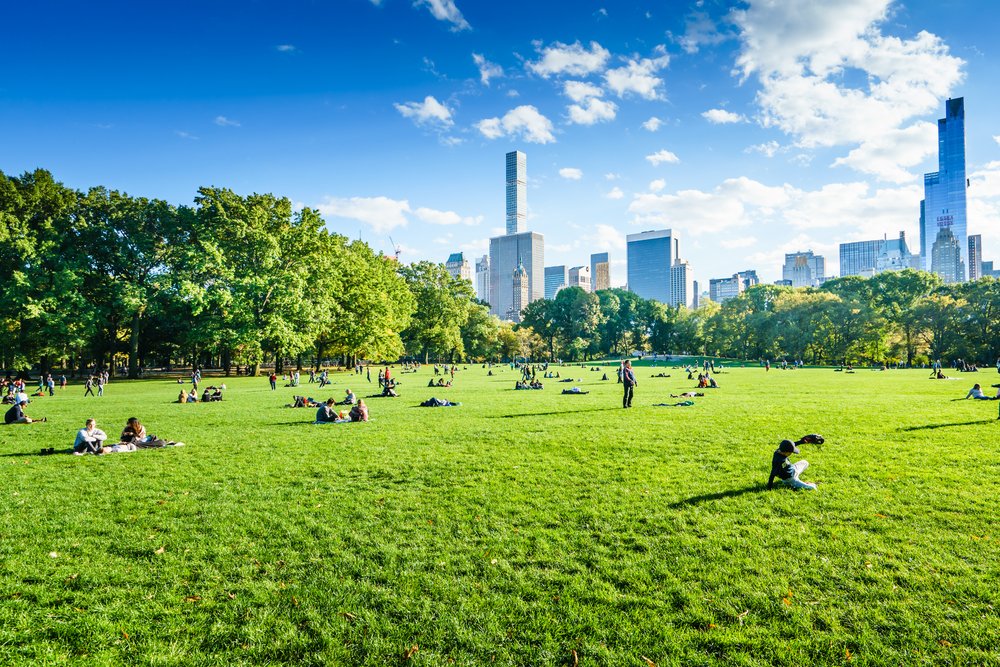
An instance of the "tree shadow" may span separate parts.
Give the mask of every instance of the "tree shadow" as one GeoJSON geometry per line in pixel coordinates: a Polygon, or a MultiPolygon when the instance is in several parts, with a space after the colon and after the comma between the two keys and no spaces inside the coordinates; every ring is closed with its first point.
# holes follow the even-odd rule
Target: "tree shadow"
{"type": "Polygon", "coordinates": [[[67,455],[72,454],[72,449],[68,448],[58,449],[54,452],[50,454],[43,454],[39,451],[16,453],[0,454],[0,458],[14,458],[33,457],[50,456],[67,455]]]}
{"type": "Polygon", "coordinates": [[[738,497],[746,494],[763,492],[768,490],[766,484],[764,484],[738,489],[734,489],[708,494],[704,494],[680,500],[666,506],[675,510],[683,507],[712,501],[738,497]]]}
{"type": "Polygon", "coordinates": [[[620,407],[603,407],[599,408],[593,408],[578,410],[570,410],[554,411],[534,413],[526,413],[501,415],[492,418],[508,418],[527,417],[548,416],[566,414],[587,413],[599,411],[622,410],[624,409],[620,407]]]}
{"type": "Polygon", "coordinates": [[[999,419],[991,418],[970,421],[964,422],[960,422],[937,424],[932,424],[917,426],[905,427],[898,429],[902,431],[913,431],[934,429],[979,424],[985,424],[997,421],[999,419]]]}

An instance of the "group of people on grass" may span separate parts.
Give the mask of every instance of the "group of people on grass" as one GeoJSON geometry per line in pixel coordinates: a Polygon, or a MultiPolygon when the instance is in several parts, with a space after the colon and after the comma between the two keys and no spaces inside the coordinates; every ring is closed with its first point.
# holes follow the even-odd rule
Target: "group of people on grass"
{"type": "MultiPolygon", "coordinates": [[[[107,433],[97,427],[97,421],[93,418],[87,419],[84,426],[77,433],[72,449],[74,455],[122,453],[169,446],[184,446],[183,442],[168,441],[149,434],[138,418],[130,416],[121,434],[118,442],[109,445],[107,433]]],[[[42,450],[43,455],[55,453],[54,448],[42,450]]]]}
{"type": "MultiPolygon", "coordinates": [[[[217,402],[223,400],[223,392],[226,388],[225,384],[218,386],[210,385],[205,388],[201,395],[200,402],[217,402]]],[[[199,397],[196,388],[192,388],[190,392],[186,392],[182,389],[178,396],[177,403],[195,403],[199,402],[199,397]]]]}
{"type": "MultiPolygon", "coordinates": [[[[326,402],[320,405],[317,410],[315,422],[317,424],[353,422],[365,422],[369,421],[369,411],[367,406],[364,401],[359,399],[352,406],[349,412],[339,411],[335,410],[338,404],[333,398],[329,398],[326,402]]],[[[346,400],[339,405],[348,404],[346,400]]],[[[353,398],[353,393],[349,395],[353,398]]]]}

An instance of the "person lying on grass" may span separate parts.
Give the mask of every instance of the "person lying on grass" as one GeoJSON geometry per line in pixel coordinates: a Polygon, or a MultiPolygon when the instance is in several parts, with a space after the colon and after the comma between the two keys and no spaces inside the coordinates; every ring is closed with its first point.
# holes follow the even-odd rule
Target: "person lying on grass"
{"type": "Polygon", "coordinates": [[[26,401],[17,400],[11,408],[6,411],[5,416],[5,424],[28,424],[47,421],[47,418],[33,419],[27,416],[22,409],[26,401]]]}
{"type": "Polygon", "coordinates": [[[293,398],[293,403],[284,405],[285,407],[296,408],[312,407],[317,408],[321,406],[321,404],[317,402],[311,397],[295,395],[293,398]]]}
{"type": "Polygon", "coordinates": [[[778,448],[772,456],[772,465],[770,477],[768,481],[768,488],[772,489],[775,477],[791,488],[798,489],[817,490],[817,484],[804,482],[799,479],[801,474],[809,465],[807,461],[803,459],[792,464],[788,459],[789,455],[801,453],[795,443],[787,439],[781,441],[778,448]]]}
{"type": "Polygon", "coordinates": [[[706,395],[701,392],[687,391],[689,392],[684,392],[680,394],[669,394],[673,398],[683,398],[703,397],[706,395]]]}
{"type": "Polygon", "coordinates": [[[422,407],[447,407],[460,406],[460,403],[448,401],[447,399],[438,399],[433,397],[419,404],[422,407]]]}
{"type": "Polygon", "coordinates": [[[581,390],[579,387],[575,386],[570,389],[564,389],[561,394],[578,394],[580,395],[587,394],[590,392],[581,390]]]}
{"type": "Polygon", "coordinates": [[[159,448],[167,446],[181,446],[185,443],[165,440],[159,438],[155,435],[148,435],[145,428],[137,417],[129,417],[120,437],[120,445],[133,445],[139,449],[159,448]]]}

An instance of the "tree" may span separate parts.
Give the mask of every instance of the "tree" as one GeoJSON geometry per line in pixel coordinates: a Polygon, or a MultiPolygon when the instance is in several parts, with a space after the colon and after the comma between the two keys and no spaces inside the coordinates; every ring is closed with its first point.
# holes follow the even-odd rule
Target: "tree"
{"type": "Polygon", "coordinates": [[[409,326],[401,333],[404,343],[411,354],[420,352],[426,364],[431,354],[452,360],[464,356],[464,346],[461,333],[469,317],[470,310],[476,299],[471,283],[467,280],[450,275],[443,265],[426,261],[422,261],[399,269],[415,299],[416,309],[409,326]]]}
{"type": "Polygon", "coordinates": [[[875,306],[886,319],[889,325],[899,331],[904,343],[907,365],[912,365],[916,352],[918,341],[923,338],[920,328],[921,320],[916,311],[921,300],[942,284],[941,278],[934,274],[908,269],[902,271],[885,272],[878,274],[871,280],[873,284],[871,289],[875,306]]]}
{"type": "MultiPolygon", "coordinates": [[[[559,333],[559,337],[564,346],[568,349],[573,341],[579,338],[590,342],[599,341],[598,327],[602,322],[602,316],[599,299],[595,294],[587,292],[579,287],[569,287],[559,290],[553,303],[555,326],[559,333]]],[[[571,359],[576,359],[580,351],[571,352],[571,359]]]]}
{"type": "Polygon", "coordinates": [[[556,359],[555,346],[560,331],[557,325],[556,311],[557,307],[554,300],[538,299],[530,303],[522,311],[521,325],[530,328],[546,341],[550,360],[556,359]]]}

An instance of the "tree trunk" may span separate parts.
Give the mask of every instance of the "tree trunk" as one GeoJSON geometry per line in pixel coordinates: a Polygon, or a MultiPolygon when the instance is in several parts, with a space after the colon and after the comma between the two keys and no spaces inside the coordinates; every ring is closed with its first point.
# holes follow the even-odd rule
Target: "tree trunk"
{"type": "Polygon", "coordinates": [[[128,379],[137,379],[139,376],[139,344],[140,334],[141,312],[136,312],[133,316],[130,337],[130,345],[128,359],[128,379]]]}
{"type": "Polygon", "coordinates": [[[231,375],[232,360],[231,355],[231,351],[229,348],[225,348],[222,353],[221,361],[225,376],[228,377],[231,375]]]}

